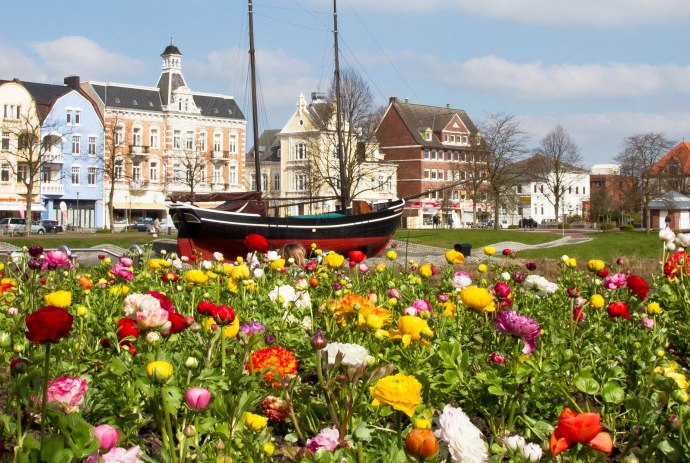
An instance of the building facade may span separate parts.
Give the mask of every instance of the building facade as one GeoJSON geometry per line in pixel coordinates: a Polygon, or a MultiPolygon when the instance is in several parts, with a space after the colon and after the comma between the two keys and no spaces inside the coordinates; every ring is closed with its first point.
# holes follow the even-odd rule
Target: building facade
{"type": "MultiPolygon", "coordinates": [[[[107,208],[112,201],[114,222],[130,222],[138,218],[153,217],[168,219],[165,201],[168,195],[176,193],[205,193],[217,191],[243,191],[246,120],[232,96],[194,92],[188,86],[182,73],[182,53],[171,43],[162,54],[162,68],[159,80],[155,87],[93,82],[87,82],[81,86],[93,98],[104,115],[104,196],[107,208]]],[[[106,226],[110,223],[106,213],[106,226]]]]}
{"type": "MultiPolygon", "coordinates": [[[[375,134],[385,159],[397,163],[397,192],[401,197],[408,198],[402,225],[412,228],[432,227],[441,220],[442,225],[458,228],[472,223],[477,220],[473,215],[473,207],[468,187],[461,184],[439,191],[435,191],[463,181],[471,183],[470,179],[480,175],[486,163],[481,150],[481,136],[474,124],[463,110],[446,107],[438,107],[401,102],[396,98],[392,98],[375,134]]],[[[477,206],[478,213],[486,212],[488,204],[483,203],[477,206]]]]}

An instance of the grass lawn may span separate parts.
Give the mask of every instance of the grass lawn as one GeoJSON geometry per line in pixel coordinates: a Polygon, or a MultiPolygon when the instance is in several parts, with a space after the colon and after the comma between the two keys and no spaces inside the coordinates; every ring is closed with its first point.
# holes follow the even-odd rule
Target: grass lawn
{"type": "Polygon", "coordinates": [[[512,230],[459,229],[398,229],[394,236],[394,240],[440,247],[450,249],[457,243],[469,243],[475,249],[494,243],[506,241],[513,241],[528,244],[536,244],[549,242],[561,238],[560,234],[549,232],[512,230]]]}
{"type": "MultiPolygon", "coordinates": [[[[69,233],[36,235],[17,237],[0,236],[0,242],[5,242],[19,247],[35,245],[40,245],[47,249],[56,249],[59,245],[64,244],[71,248],[84,248],[97,247],[104,244],[112,244],[127,249],[134,244],[142,245],[155,240],[152,236],[142,232],[128,232],[126,233],[69,233]]],[[[175,238],[175,235],[162,235],[166,238],[175,238]]]]}

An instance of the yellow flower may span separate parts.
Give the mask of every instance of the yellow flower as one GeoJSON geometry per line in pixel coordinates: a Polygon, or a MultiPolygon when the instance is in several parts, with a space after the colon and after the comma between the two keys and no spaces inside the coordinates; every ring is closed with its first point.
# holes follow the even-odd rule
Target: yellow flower
{"type": "Polygon", "coordinates": [[[372,406],[388,405],[404,413],[410,417],[414,414],[416,405],[420,404],[422,401],[421,395],[422,385],[415,377],[402,374],[397,374],[379,379],[375,385],[370,388],[370,393],[373,399],[372,406]]]}
{"type": "Polygon", "coordinates": [[[206,273],[209,279],[217,279],[218,276],[219,275],[214,272],[210,270],[209,269],[206,273]]]}
{"type": "Polygon", "coordinates": [[[237,283],[234,279],[230,278],[228,278],[226,286],[228,291],[235,293],[238,291],[238,287],[237,283]]]}
{"type": "Polygon", "coordinates": [[[147,262],[147,267],[152,270],[155,270],[168,267],[172,264],[169,262],[163,259],[154,258],[156,259],[152,259],[147,262]]]}
{"type": "Polygon", "coordinates": [[[661,308],[659,303],[655,302],[651,302],[646,306],[647,313],[652,314],[657,314],[661,313],[661,308]]]}
{"type": "Polygon", "coordinates": [[[467,286],[461,290],[460,297],[464,306],[477,310],[487,310],[487,307],[491,305],[493,301],[491,293],[485,288],[474,286],[467,286]]]}
{"type": "Polygon", "coordinates": [[[604,261],[597,259],[590,259],[587,263],[587,270],[593,273],[599,272],[600,271],[604,269],[605,265],[604,261]]]}
{"type": "Polygon", "coordinates": [[[483,252],[488,256],[493,256],[495,253],[496,252],[494,247],[490,246],[486,246],[482,248],[483,252]]]}
{"type": "Polygon", "coordinates": [[[375,270],[377,273],[381,273],[385,271],[387,268],[386,264],[382,262],[381,262],[377,264],[376,263],[375,270]]]}
{"type": "Polygon", "coordinates": [[[403,347],[408,347],[411,342],[415,341],[427,347],[431,346],[427,338],[431,339],[434,335],[434,332],[429,328],[427,321],[417,316],[405,315],[398,319],[398,330],[392,330],[389,332],[391,340],[401,340],[403,344],[403,347]]]}
{"type": "Polygon", "coordinates": [[[279,258],[271,262],[271,268],[274,270],[279,270],[283,268],[285,268],[285,259],[281,258],[279,258]]]}
{"type": "Polygon", "coordinates": [[[487,265],[482,263],[477,266],[477,270],[481,273],[485,273],[488,269],[487,265]]]}
{"type": "Polygon", "coordinates": [[[271,442],[267,442],[263,447],[263,452],[268,456],[272,456],[275,450],[275,445],[271,442]]]}
{"type": "MultiPolygon", "coordinates": [[[[227,339],[234,339],[237,335],[239,333],[240,323],[239,317],[236,316],[233,322],[223,327],[224,334],[227,339]]],[[[205,333],[210,334],[214,332],[213,327],[214,325],[218,326],[213,318],[209,317],[203,321],[202,325],[205,333]]]]}
{"type": "Polygon", "coordinates": [[[77,315],[82,317],[87,315],[89,313],[89,309],[85,306],[81,305],[77,307],[77,315]]]}
{"type": "Polygon", "coordinates": [[[565,266],[569,268],[575,268],[577,264],[576,259],[574,258],[568,258],[565,262],[565,266]]]}
{"type": "Polygon", "coordinates": [[[231,456],[222,454],[224,455],[219,455],[216,460],[216,463],[233,463],[234,460],[233,459],[231,456]]]}
{"type": "Polygon", "coordinates": [[[260,415],[254,414],[250,412],[245,412],[244,417],[244,424],[249,428],[255,431],[260,431],[265,428],[267,424],[268,418],[260,415]]]}
{"type": "Polygon", "coordinates": [[[197,284],[201,285],[207,282],[209,277],[201,270],[197,269],[190,269],[185,274],[185,279],[188,283],[197,284]]]}
{"type": "Polygon", "coordinates": [[[389,250],[386,254],[386,258],[389,260],[393,261],[397,259],[397,255],[396,251],[392,250],[389,250]]]}
{"type": "Polygon", "coordinates": [[[449,264],[463,264],[465,261],[465,256],[460,252],[456,251],[452,249],[445,252],[445,256],[446,260],[449,264]]]}
{"type": "Polygon", "coordinates": [[[0,272],[4,271],[5,266],[4,263],[0,263],[0,272]]]}
{"type": "Polygon", "coordinates": [[[167,381],[172,376],[173,372],[173,365],[168,362],[158,360],[160,361],[153,361],[147,364],[146,369],[146,373],[150,380],[156,383],[163,383],[167,381]]]}
{"type": "Polygon", "coordinates": [[[129,292],[129,288],[127,285],[123,285],[119,284],[120,285],[116,285],[112,286],[109,290],[109,293],[113,296],[126,296],[129,292]]]}
{"type": "Polygon", "coordinates": [[[448,317],[453,317],[457,314],[457,309],[456,305],[453,301],[449,300],[448,301],[439,303],[438,307],[442,309],[445,316],[448,317]]]}
{"type": "Polygon", "coordinates": [[[243,280],[249,278],[250,274],[249,267],[245,264],[241,264],[232,268],[231,275],[233,279],[238,280],[243,280]]]}
{"type": "Polygon", "coordinates": [[[428,278],[434,275],[434,270],[432,265],[428,263],[424,263],[421,267],[420,266],[418,271],[420,275],[426,278],[428,278]]]}
{"type": "Polygon", "coordinates": [[[364,305],[358,314],[358,318],[357,325],[362,327],[365,323],[370,328],[375,329],[379,329],[384,325],[390,322],[392,313],[389,310],[383,307],[377,307],[370,301],[372,305],[364,305]]]}
{"type": "Polygon", "coordinates": [[[680,389],[688,389],[689,385],[689,384],[684,374],[675,372],[670,372],[666,374],[667,377],[672,379],[676,382],[676,386],[680,389]]]}
{"type": "Polygon", "coordinates": [[[324,258],[324,264],[332,268],[339,268],[343,266],[344,260],[344,256],[334,252],[329,252],[324,258]]]}
{"type": "Polygon", "coordinates": [[[430,419],[416,419],[414,423],[414,427],[417,429],[431,429],[432,424],[430,419]]]}
{"type": "Polygon", "coordinates": [[[599,294],[593,294],[590,298],[590,305],[594,308],[598,309],[602,309],[605,305],[605,301],[603,296],[599,294]]]}
{"type": "Polygon", "coordinates": [[[63,290],[59,290],[45,295],[44,298],[46,305],[53,306],[61,308],[68,308],[71,304],[71,292],[63,290]]]}
{"type": "Polygon", "coordinates": [[[231,264],[227,263],[222,263],[217,266],[217,272],[221,273],[225,275],[230,275],[235,267],[231,264]]]}

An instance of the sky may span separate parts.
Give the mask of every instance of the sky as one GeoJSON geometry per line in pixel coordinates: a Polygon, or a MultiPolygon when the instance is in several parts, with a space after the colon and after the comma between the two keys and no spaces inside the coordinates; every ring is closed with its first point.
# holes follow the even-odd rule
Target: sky
{"type": "MultiPolygon", "coordinates": [[[[366,80],[378,105],[386,105],[391,96],[414,103],[463,109],[478,126],[495,114],[512,114],[520,123],[520,128],[531,136],[527,147],[536,148],[548,131],[561,124],[577,143],[585,166],[612,162],[628,136],[651,132],[662,133],[677,143],[690,133],[690,55],[685,51],[690,20],[690,0],[337,0],[341,67],[351,67],[366,80]]],[[[161,53],[171,41],[181,50],[184,77],[192,91],[232,95],[251,122],[249,94],[247,0],[130,0],[77,2],[68,8],[52,0],[25,0],[3,11],[3,26],[0,30],[0,78],[60,84],[67,75],[79,75],[82,80],[155,86],[160,75],[161,53]]],[[[292,114],[300,92],[308,98],[313,91],[327,91],[333,74],[333,17],[331,0],[253,0],[255,40],[260,96],[259,127],[280,129],[292,114]]]]}

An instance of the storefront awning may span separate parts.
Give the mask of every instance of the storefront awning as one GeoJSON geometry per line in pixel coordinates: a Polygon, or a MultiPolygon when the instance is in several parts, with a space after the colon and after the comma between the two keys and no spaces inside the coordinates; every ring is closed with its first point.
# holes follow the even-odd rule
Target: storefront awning
{"type": "Polygon", "coordinates": [[[168,208],[163,204],[152,202],[133,202],[129,203],[125,202],[114,202],[114,209],[135,210],[165,210],[168,208]]]}
{"type": "MultiPolygon", "coordinates": [[[[6,202],[0,201],[0,211],[26,211],[26,203],[18,202],[6,202]]],[[[32,203],[32,212],[41,212],[46,211],[45,207],[41,204],[36,203],[32,203]]]]}

